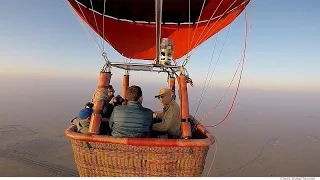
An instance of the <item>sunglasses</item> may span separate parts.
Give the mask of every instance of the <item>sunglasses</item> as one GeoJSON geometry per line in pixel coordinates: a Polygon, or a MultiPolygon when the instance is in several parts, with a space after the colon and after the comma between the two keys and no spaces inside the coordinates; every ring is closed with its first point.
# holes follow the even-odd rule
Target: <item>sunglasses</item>
{"type": "Polygon", "coordinates": [[[166,96],[160,95],[162,96],[157,96],[158,99],[165,97],[166,96]]]}

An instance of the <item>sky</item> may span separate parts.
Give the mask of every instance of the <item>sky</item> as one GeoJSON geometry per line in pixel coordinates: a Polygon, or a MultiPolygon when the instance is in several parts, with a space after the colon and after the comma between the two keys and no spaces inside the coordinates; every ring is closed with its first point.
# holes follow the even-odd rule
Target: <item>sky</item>
{"type": "MultiPolygon", "coordinates": [[[[95,43],[82,26],[63,0],[30,0],[26,1],[18,0],[3,1],[0,10],[0,73],[13,74],[31,74],[39,76],[49,76],[83,78],[97,78],[100,70],[104,63],[100,52],[95,43]]],[[[242,82],[242,87],[260,89],[289,91],[320,92],[319,69],[320,65],[319,56],[319,36],[316,30],[320,30],[320,13],[319,9],[320,1],[314,0],[303,1],[299,0],[254,0],[253,23],[250,31],[246,54],[244,72],[242,82]]],[[[243,13],[229,26],[201,45],[192,56],[187,66],[188,71],[196,86],[201,86],[205,80],[210,62],[212,63],[210,71],[211,73],[215,64],[219,58],[210,86],[224,86],[229,83],[241,57],[244,43],[244,31],[245,23],[243,13]],[[230,31],[220,58],[218,57],[229,27],[230,31]],[[217,37],[217,47],[211,62],[211,57],[216,39],[217,37]]],[[[166,74],[148,73],[130,73],[137,77],[142,74],[144,82],[166,82],[166,74]]],[[[106,51],[110,60],[116,62],[120,62],[126,59],[105,43],[106,51]]],[[[114,78],[121,78],[124,70],[113,70],[114,78]]],[[[250,3],[247,10],[249,21],[252,13],[252,3],[250,3]]]]}

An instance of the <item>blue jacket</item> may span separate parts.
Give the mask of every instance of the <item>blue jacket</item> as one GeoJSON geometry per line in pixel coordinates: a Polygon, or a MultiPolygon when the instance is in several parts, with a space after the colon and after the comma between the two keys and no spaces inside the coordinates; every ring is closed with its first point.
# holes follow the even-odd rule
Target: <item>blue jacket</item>
{"type": "Polygon", "coordinates": [[[144,107],[137,101],[128,101],[127,105],[123,105],[117,106],[115,107],[111,116],[110,119],[109,125],[111,130],[112,130],[111,135],[115,137],[132,138],[140,138],[147,137],[147,136],[151,129],[153,121],[153,111],[149,109],[144,107]]]}

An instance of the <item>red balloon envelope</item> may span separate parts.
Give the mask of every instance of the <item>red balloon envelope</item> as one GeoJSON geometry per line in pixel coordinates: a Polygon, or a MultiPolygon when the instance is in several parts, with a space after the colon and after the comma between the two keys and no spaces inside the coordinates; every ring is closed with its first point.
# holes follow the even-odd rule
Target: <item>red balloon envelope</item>
{"type": "MultiPolygon", "coordinates": [[[[156,36],[155,13],[155,0],[68,0],[70,4],[77,14],[85,22],[98,34],[112,46],[116,50],[125,57],[135,59],[154,60],[156,57],[156,36]]],[[[189,24],[189,0],[163,0],[162,13],[161,38],[169,38],[173,40],[174,46],[174,58],[178,59],[183,56],[231,23],[243,11],[251,0],[190,0],[190,20],[191,24],[189,24]],[[204,1],[205,3],[202,12],[201,11],[204,1]]]]}

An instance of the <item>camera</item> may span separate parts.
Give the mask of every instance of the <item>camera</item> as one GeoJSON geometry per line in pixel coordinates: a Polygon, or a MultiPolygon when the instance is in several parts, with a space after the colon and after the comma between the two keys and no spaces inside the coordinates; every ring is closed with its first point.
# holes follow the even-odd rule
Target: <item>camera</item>
{"type": "Polygon", "coordinates": [[[90,102],[87,102],[85,105],[86,108],[88,105],[89,108],[93,108],[94,104],[90,102]]]}
{"type": "Polygon", "coordinates": [[[119,105],[123,105],[122,104],[124,101],[124,99],[119,95],[118,94],[115,98],[114,103],[115,106],[119,105]]]}

